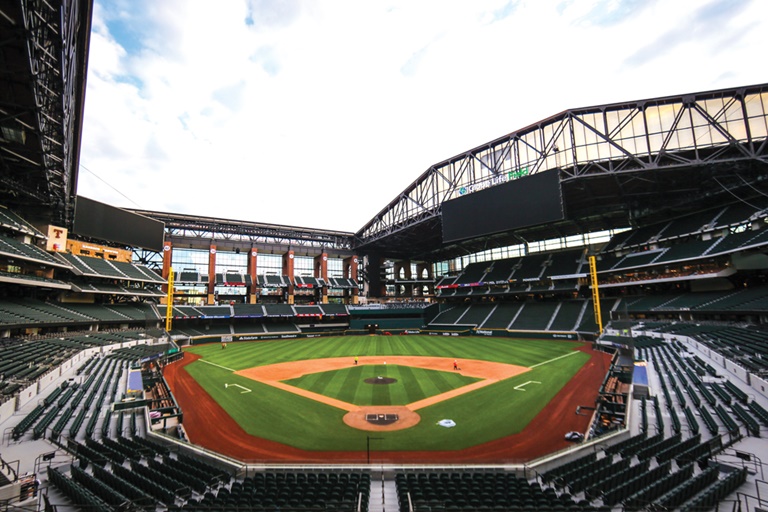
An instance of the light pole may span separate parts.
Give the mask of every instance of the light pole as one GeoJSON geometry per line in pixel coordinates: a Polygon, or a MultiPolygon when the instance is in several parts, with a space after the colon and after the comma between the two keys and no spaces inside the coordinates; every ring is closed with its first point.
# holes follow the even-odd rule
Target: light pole
{"type": "Polygon", "coordinates": [[[366,442],[367,463],[370,464],[370,441],[373,440],[382,440],[385,438],[379,437],[374,437],[366,436],[367,444],[366,442]]]}

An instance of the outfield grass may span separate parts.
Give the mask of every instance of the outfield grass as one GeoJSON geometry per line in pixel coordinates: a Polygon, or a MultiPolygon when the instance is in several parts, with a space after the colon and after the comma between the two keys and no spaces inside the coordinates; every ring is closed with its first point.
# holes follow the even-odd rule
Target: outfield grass
{"type": "Polygon", "coordinates": [[[376,365],[360,365],[338,370],[308,374],[301,377],[284,381],[284,383],[346,402],[361,406],[372,405],[404,405],[459,388],[482,379],[465,376],[455,372],[447,372],[417,368],[407,366],[378,364],[376,365]],[[396,379],[395,383],[383,385],[366,383],[366,379],[374,379],[379,376],[396,379]]]}
{"type": "Polygon", "coordinates": [[[342,422],[345,411],[233,374],[233,370],[296,360],[380,355],[429,356],[493,361],[529,367],[538,365],[528,372],[420,410],[421,422],[410,429],[382,433],[376,446],[380,450],[434,450],[461,449],[520,432],[573,376],[590,357],[576,350],[581,344],[566,341],[468,337],[409,336],[357,336],[254,342],[230,343],[224,351],[216,344],[191,347],[187,351],[202,355],[203,359],[186,366],[187,370],[216,401],[250,434],[310,450],[364,450],[369,432],[353,429],[342,422]],[[448,429],[435,424],[442,419],[453,419],[458,426],[448,429]],[[513,388],[531,380],[542,384],[527,384],[522,392],[513,388]],[[225,384],[237,384],[253,391],[247,393],[234,385],[225,388],[225,384]]]}

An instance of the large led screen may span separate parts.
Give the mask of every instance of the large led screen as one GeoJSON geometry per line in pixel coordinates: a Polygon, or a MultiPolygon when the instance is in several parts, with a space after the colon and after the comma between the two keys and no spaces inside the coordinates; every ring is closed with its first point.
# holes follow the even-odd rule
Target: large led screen
{"type": "Polygon", "coordinates": [[[74,226],[73,231],[79,235],[151,250],[162,251],[164,235],[164,223],[153,219],[83,197],[77,195],[75,209],[74,226]]]}
{"type": "Polygon", "coordinates": [[[517,179],[464,195],[442,204],[442,231],[444,242],[458,241],[522,228],[562,220],[564,216],[558,170],[553,169],[517,179]]]}

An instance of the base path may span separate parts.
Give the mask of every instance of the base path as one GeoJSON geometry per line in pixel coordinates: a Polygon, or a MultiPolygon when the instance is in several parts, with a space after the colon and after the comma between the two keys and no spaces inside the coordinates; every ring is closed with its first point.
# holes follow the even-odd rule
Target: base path
{"type": "MultiPolygon", "coordinates": [[[[610,366],[611,355],[593,350],[587,345],[581,344],[580,350],[591,355],[590,359],[529,424],[521,433],[462,450],[376,452],[371,460],[375,463],[484,463],[493,464],[526,462],[572,445],[563,439],[563,433],[572,430],[584,432],[589,428],[591,417],[575,414],[577,406],[594,405],[600,385],[610,366]]],[[[224,411],[186,371],[183,367],[199,359],[198,355],[186,353],[184,359],[164,367],[164,375],[183,413],[185,430],[192,442],[206,448],[245,462],[300,463],[366,463],[365,451],[328,452],[302,450],[288,445],[249,435],[224,411]]],[[[468,364],[460,362],[463,373],[467,371],[468,364]]],[[[394,364],[394,359],[388,357],[386,362],[394,364]]],[[[374,363],[384,362],[379,356],[374,363]]]]}

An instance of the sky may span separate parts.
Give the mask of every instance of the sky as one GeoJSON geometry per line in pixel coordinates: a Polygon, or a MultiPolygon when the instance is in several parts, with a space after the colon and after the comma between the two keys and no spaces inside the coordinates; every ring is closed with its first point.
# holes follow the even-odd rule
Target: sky
{"type": "Polygon", "coordinates": [[[756,0],[216,0],[95,0],[91,38],[77,194],[115,206],[311,228],[356,232],[434,164],[567,109],[768,82],[763,56],[768,45],[768,1],[756,0]]]}

